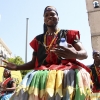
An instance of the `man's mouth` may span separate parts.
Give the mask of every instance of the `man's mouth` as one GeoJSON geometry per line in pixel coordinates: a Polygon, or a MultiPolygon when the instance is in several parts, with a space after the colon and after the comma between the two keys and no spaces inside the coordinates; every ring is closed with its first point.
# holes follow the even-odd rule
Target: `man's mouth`
{"type": "Polygon", "coordinates": [[[53,22],[53,20],[51,19],[46,22],[53,22]]]}
{"type": "Polygon", "coordinates": [[[48,18],[47,22],[48,21],[54,21],[53,18],[48,18]]]}

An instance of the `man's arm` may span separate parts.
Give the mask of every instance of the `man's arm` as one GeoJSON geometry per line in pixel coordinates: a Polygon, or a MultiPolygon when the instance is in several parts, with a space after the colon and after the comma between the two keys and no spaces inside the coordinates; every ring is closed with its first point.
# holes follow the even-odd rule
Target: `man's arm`
{"type": "Polygon", "coordinates": [[[6,67],[5,65],[3,66],[1,65],[0,67],[2,67],[6,68],[10,70],[30,70],[35,68],[36,55],[35,57],[33,54],[32,60],[29,62],[22,65],[16,65],[12,63],[10,63],[4,60],[2,61],[6,63],[6,67]]]}
{"type": "Polygon", "coordinates": [[[36,56],[33,56],[31,61],[22,65],[20,65],[16,66],[16,70],[30,70],[34,68],[35,66],[36,56]]]}

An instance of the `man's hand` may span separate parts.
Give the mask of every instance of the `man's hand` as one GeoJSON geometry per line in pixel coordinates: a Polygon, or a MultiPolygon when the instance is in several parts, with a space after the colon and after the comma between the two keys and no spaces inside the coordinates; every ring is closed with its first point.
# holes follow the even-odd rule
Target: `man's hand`
{"type": "Polygon", "coordinates": [[[72,59],[76,58],[77,54],[77,52],[75,48],[70,44],[68,44],[68,47],[58,46],[57,46],[50,51],[53,52],[59,57],[62,57],[66,59],[72,59]]]}
{"type": "Polygon", "coordinates": [[[5,63],[7,64],[5,65],[0,65],[0,67],[2,67],[6,68],[10,70],[17,70],[17,66],[15,64],[7,62],[6,60],[1,60],[5,63]]]}

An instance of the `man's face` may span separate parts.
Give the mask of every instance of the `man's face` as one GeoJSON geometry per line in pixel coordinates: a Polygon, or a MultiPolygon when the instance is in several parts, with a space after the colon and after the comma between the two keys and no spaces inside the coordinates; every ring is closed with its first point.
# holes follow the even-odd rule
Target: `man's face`
{"type": "Polygon", "coordinates": [[[47,26],[53,26],[57,25],[59,19],[56,13],[57,12],[50,10],[52,11],[46,11],[44,15],[44,21],[47,26]]]}
{"type": "Polygon", "coordinates": [[[98,51],[93,54],[93,59],[96,61],[100,61],[100,52],[98,51]]]}
{"type": "Polygon", "coordinates": [[[4,77],[7,78],[8,77],[10,72],[6,70],[4,70],[4,77]]]}

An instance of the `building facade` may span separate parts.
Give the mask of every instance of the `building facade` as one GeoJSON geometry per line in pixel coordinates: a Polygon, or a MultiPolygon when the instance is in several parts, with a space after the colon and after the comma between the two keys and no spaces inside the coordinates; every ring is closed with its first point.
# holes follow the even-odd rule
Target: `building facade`
{"type": "Polygon", "coordinates": [[[10,50],[6,45],[0,37],[0,65],[3,65],[2,59],[6,59],[11,57],[12,56],[12,52],[10,50]]]}
{"type": "MultiPolygon", "coordinates": [[[[0,65],[4,65],[4,62],[3,64],[2,59],[3,59],[7,60],[5,59],[10,58],[12,57],[12,53],[5,43],[4,43],[2,39],[0,37],[0,65]]],[[[22,81],[22,77],[20,71],[11,71],[12,78],[15,80],[16,84],[18,84],[22,81]]],[[[2,67],[0,67],[0,82],[2,82],[4,80],[3,75],[4,68],[2,67]]]]}
{"type": "Polygon", "coordinates": [[[99,50],[100,52],[100,0],[86,0],[86,4],[88,17],[89,24],[91,33],[91,38],[92,48],[95,50],[99,50]]]}

